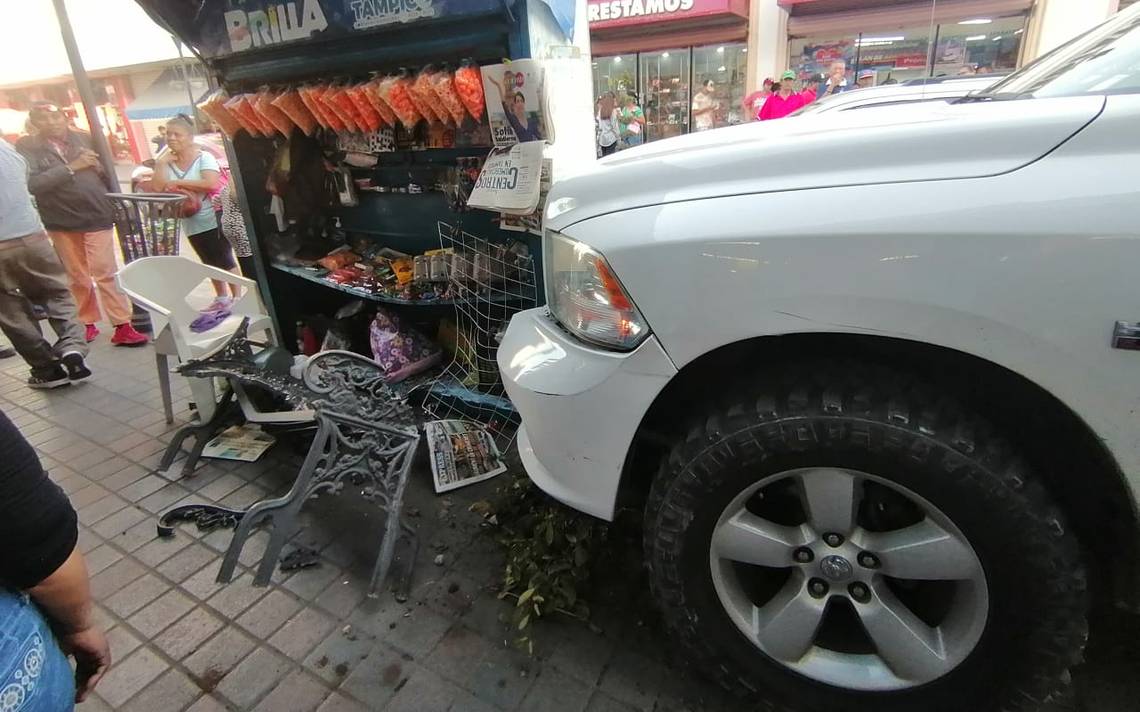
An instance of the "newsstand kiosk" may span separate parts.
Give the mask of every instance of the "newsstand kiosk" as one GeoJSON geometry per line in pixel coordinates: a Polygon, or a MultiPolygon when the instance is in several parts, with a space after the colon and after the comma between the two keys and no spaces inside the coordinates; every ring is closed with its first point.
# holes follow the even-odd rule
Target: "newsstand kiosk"
{"type": "MultiPolygon", "coordinates": [[[[199,123],[213,123],[227,138],[230,178],[251,244],[256,279],[282,345],[295,353],[354,352],[377,362],[385,375],[385,399],[395,393],[435,422],[476,424],[501,453],[512,440],[518,419],[500,384],[494,356],[498,337],[513,313],[543,303],[541,203],[550,182],[595,161],[589,49],[583,1],[569,0],[137,0],[155,21],[182,40],[204,62],[217,89],[199,107],[199,123]],[[511,179],[480,180],[492,157],[511,179]],[[467,200],[482,190],[481,203],[467,200]]],[[[439,436],[457,442],[466,436],[449,425],[439,436]]],[[[437,492],[448,487],[435,472],[437,492]]]]}

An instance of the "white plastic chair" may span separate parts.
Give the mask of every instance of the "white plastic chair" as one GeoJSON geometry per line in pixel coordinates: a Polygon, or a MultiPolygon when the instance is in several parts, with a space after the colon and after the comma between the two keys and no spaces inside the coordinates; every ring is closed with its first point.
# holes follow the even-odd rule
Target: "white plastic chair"
{"type": "MultiPolygon", "coordinates": [[[[201,264],[180,256],[154,256],[136,260],[124,266],[117,274],[118,287],[134,302],[148,311],[152,321],[157,364],[166,422],[173,423],[173,415],[168,357],[175,356],[182,362],[205,357],[222,347],[246,317],[250,319],[248,333],[252,339],[264,331],[267,343],[278,343],[271,319],[267,313],[259,295],[256,282],[217,268],[201,264]],[[190,324],[201,314],[187,299],[204,281],[211,279],[241,286],[243,293],[231,306],[231,314],[210,330],[200,333],[190,330],[190,324]]],[[[204,424],[213,416],[218,397],[212,379],[189,378],[189,385],[201,420],[204,424]]],[[[298,419],[295,413],[281,419],[292,421],[298,419]]],[[[250,419],[263,422],[275,419],[263,417],[250,419]]],[[[238,393],[239,401],[246,401],[243,393],[238,393]]]]}

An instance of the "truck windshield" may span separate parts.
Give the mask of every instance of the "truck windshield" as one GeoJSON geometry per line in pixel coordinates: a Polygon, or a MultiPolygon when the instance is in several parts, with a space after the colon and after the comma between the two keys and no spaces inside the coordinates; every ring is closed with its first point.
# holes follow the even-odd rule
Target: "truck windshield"
{"type": "Polygon", "coordinates": [[[1140,5],[1137,5],[1047,54],[1021,70],[981,92],[970,96],[979,98],[1035,98],[1097,94],[1115,94],[1140,93],[1140,5]]]}

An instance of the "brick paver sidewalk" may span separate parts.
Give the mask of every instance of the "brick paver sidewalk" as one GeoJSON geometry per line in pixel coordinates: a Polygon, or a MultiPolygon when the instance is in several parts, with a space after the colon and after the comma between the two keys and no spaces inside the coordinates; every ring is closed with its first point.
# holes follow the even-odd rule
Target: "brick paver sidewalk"
{"type": "MultiPolygon", "coordinates": [[[[306,528],[299,541],[321,549],[320,566],[276,577],[269,588],[253,588],[250,569],[264,544],[264,533],[247,544],[238,578],[227,586],[213,582],[230,531],[203,533],[183,524],[171,540],[156,539],[155,514],[176,503],[204,500],[240,507],[288,488],[299,458],[281,442],[257,464],[206,460],[192,479],[153,472],[171,431],[190,416],[184,409],[173,427],[163,423],[152,350],[110,348],[106,329],[89,359],[96,376],[86,383],[47,393],[25,387],[26,369],[18,357],[0,362],[0,405],[38,450],[53,479],[65,489],[80,515],[80,546],[86,554],[101,622],[109,632],[115,663],[93,699],[79,711],[199,712],[228,709],[289,712],[371,710],[570,710],[713,710],[728,707],[720,693],[666,665],[671,649],[654,624],[643,594],[610,591],[594,609],[602,634],[576,622],[542,622],[535,658],[503,644],[511,635],[499,618],[510,608],[493,595],[502,570],[502,555],[466,506],[493,489],[494,482],[436,497],[422,452],[406,499],[422,538],[411,599],[399,604],[389,592],[370,600],[364,593],[383,516],[351,497],[327,497],[306,504],[306,528]]],[[[1131,638],[1132,664],[1117,655],[1096,670],[1079,674],[1091,709],[1112,710],[1110,699],[1135,700],[1140,688],[1134,678],[1135,638],[1131,638]]],[[[175,378],[177,404],[184,408],[189,393],[182,379],[175,378]]]]}

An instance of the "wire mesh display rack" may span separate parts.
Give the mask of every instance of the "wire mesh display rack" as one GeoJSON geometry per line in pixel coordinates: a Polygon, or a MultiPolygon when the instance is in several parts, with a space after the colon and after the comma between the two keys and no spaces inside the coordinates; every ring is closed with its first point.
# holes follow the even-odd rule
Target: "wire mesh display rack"
{"type": "Polygon", "coordinates": [[[519,415],[505,394],[496,360],[497,349],[510,318],[516,313],[537,306],[537,292],[533,259],[524,243],[493,242],[473,235],[441,221],[438,225],[441,248],[451,248],[456,256],[450,278],[451,288],[454,293],[457,329],[455,355],[440,377],[430,384],[422,406],[431,417],[442,420],[457,419],[480,423],[494,440],[500,452],[505,452],[513,441],[520,423],[519,415]]]}
{"type": "Polygon", "coordinates": [[[114,222],[124,261],[128,263],[143,257],[169,255],[177,255],[179,251],[179,220],[178,209],[185,196],[179,194],[157,193],[108,193],[114,208],[114,222]]]}

